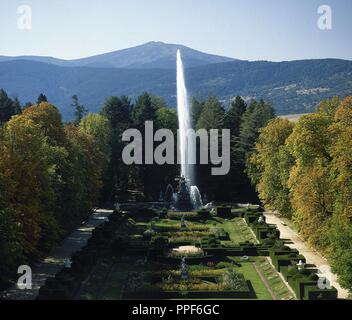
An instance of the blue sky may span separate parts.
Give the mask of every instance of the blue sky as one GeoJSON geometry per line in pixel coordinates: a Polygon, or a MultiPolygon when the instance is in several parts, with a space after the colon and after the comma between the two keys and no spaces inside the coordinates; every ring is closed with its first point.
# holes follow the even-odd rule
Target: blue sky
{"type": "Polygon", "coordinates": [[[176,0],[95,0],[0,0],[0,55],[45,55],[68,59],[83,57],[134,46],[150,41],[163,41],[169,43],[183,44],[202,51],[247,60],[270,60],[275,61],[311,58],[342,58],[352,60],[352,0],[346,0],[176,0]],[[333,30],[320,30],[317,25],[318,15],[318,7],[324,4],[331,5],[333,16],[333,30]],[[30,5],[32,9],[32,31],[18,30],[17,23],[19,15],[17,11],[18,5],[30,5]]]}

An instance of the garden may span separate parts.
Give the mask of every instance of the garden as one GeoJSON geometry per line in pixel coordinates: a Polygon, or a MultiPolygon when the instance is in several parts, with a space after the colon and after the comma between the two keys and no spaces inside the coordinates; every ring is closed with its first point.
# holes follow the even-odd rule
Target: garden
{"type": "Polygon", "coordinates": [[[219,204],[211,210],[200,210],[192,212],[174,212],[154,204],[147,207],[136,204],[121,207],[110,216],[108,221],[96,229],[85,247],[71,258],[72,262],[71,267],[62,269],[55,277],[49,278],[40,290],[38,299],[75,299],[86,300],[95,299],[104,300],[127,299],[249,299],[272,300],[314,300],[337,299],[337,289],[318,289],[319,277],[298,251],[290,248],[280,237],[280,233],[276,226],[265,223],[265,217],[258,206],[241,206],[234,204],[219,204]]]}

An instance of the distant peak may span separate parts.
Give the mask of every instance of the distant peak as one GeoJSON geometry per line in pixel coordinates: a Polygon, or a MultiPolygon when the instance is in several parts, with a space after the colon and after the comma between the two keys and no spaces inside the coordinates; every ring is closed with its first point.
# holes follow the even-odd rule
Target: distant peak
{"type": "Polygon", "coordinates": [[[167,45],[167,43],[160,41],[150,41],[144,44],[145,45],[157,45],[155,44],[160,45],[167,45]]]}

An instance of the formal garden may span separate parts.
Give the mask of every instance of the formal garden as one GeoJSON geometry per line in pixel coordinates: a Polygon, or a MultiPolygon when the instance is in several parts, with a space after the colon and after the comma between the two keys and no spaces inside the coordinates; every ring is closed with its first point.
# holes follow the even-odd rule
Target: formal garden
{"type": "Polygon", "coordinates": [[[40,289],[38,299],[78,299],[83,300],[100,299],[105,300],[128,299],[249,299],[272,300],[314,300],[337,299],[337,292],[336,288],[321,290],[318,285],[319,278],[314,267],[306,264],[305,257],[286,245],[286,240],[280,239],[280,233],[276,226],[267,224],[259,206],[222,204],[210,208],[189,212],[178,212],[165,209],[163,203],[141,204],[120,205],[103,225],[95,229],[91,238],[83,249],[72,256],[72,265],[63,269],[54,277],[47,279],[46,284],[40,289]]]}

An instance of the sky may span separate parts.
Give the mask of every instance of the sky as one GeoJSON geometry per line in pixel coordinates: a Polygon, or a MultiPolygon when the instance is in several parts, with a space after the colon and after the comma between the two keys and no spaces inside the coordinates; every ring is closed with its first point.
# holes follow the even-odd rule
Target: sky
{"type": "Polygon", "coordinates": [[[324,58],[339,58],[352,60],[352,0],[161,0],[0,0],[0,55],[32,55],[51,56],[66,59],[74,59],[131,47],[151,41],[162,41],[168,43],[182,44],[201,51],[246,60],[268,60],[275,61],[324,58]],[[330,5],[332,12],[332,30],[321,30],[318,26],[318,8],[322,5],[330,5]],[[18,23],[22,16],[17,10],[22,4],[31,7],[32,19],[31,29],[19,29],[18,23]]]}

